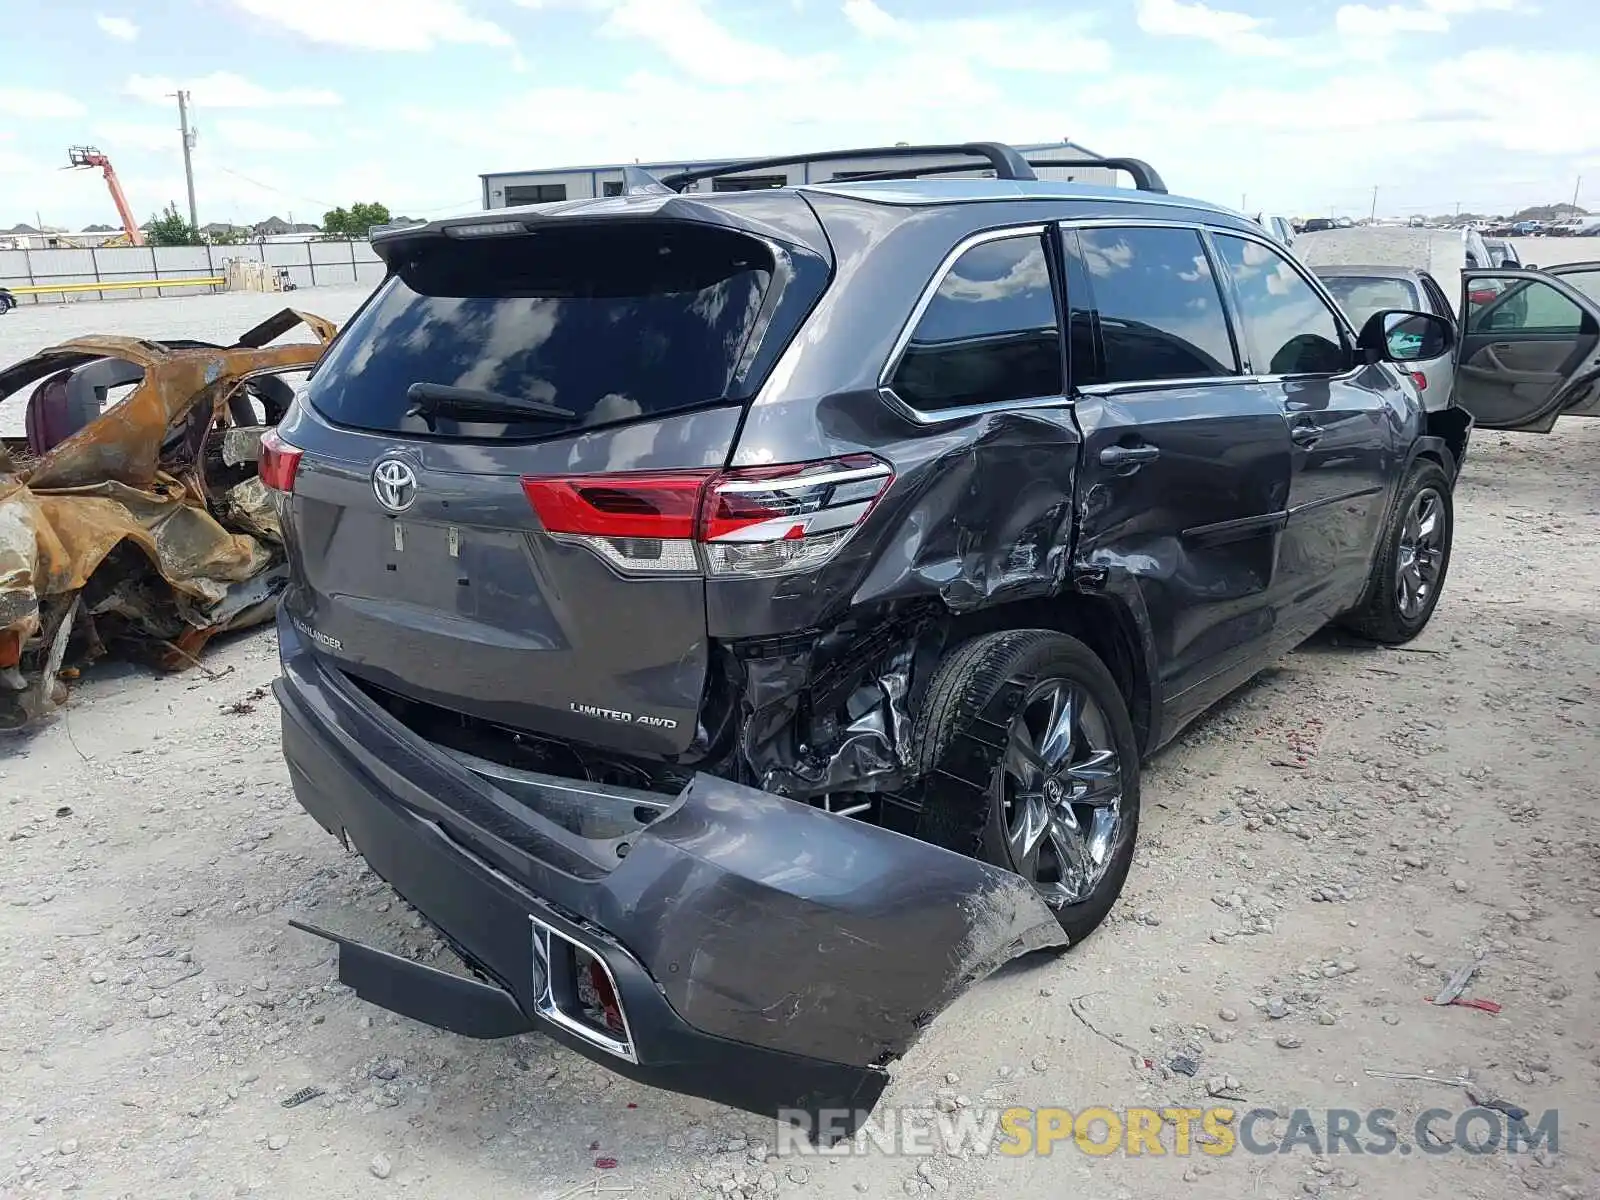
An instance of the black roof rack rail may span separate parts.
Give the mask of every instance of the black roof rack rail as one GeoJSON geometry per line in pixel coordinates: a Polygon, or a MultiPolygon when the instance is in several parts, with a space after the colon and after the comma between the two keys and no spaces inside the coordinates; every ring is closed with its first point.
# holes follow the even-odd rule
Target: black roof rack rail
{"type": "MultiPolygon", "coordinates": [[[[1155,168],[1142,160],[1130,158],[1034,159],[1027,160],[1030,167],[1053,167],[1096,168],[1121,170],[1132,176],[1137,190],[1165,194],[1169,191],[1155,168]]],[[[972,163],[947,163],[921,168],[909,168],[854,175],[847,182],[857,182],[917,178],[930,175],[958,173],[975,169],[972,163]]]]}
{"type": "MultiPolygon", "coordinates": [[[[999,179],[1031,181],[1037,178],[1025,157],[1012,146],[994,142],[976,142],[964,144],[912,145],[830,151],[730,162],[718,166],[673,173],[662,178],[661,182],[674,191],[681,192],[692,182],[766,168],[871,157],[917,157],[958,154],[986,160],[999,179]]],[[[972,170],[971,164],[951,166],[949,170],[972,170]]]]}

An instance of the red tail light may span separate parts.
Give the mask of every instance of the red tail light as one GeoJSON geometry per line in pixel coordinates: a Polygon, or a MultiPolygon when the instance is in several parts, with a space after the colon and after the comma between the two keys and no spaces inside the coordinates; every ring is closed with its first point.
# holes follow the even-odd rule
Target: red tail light
{"type": "Polygon", "coordinates": [[[303,453],[301,449],[290,444],[282,439],[276,430],[270,430],[261,437],[258,461],[258,474],[266,486],[276,491],[287,494],[292,492],[297,471],[303,453]]]}
{"type": "Polygon", "coordinates": [[[699,573],[747,577],[785,573],[819,565],[833,556],[865,518],[894,477],[890,467],[869,454],[828,460],[717,472],[695,471],[523,479],[522,487],[548,533],[560,540],[584,544],[618,569],[628,574],[699,573]]]}
{"type": "Polygon", "coordinates": [[[1425,391],[1428,386],[1428,381],[1426,375],[1420,371],[1413,371],[1408,373],[1419,391],[1425,391]]]}

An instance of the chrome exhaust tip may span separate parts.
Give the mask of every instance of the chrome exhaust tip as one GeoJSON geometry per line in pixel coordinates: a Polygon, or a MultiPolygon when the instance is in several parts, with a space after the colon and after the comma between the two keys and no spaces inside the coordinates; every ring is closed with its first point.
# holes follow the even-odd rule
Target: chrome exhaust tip
{"type": "Polygon", "coordinates": [[[530,915],[533,944],[532,966],[536,1015],[605,1052],[630,1063],[638,1064],[637,1052],[615,976],[602,954],[578,939],[530,915]]]}

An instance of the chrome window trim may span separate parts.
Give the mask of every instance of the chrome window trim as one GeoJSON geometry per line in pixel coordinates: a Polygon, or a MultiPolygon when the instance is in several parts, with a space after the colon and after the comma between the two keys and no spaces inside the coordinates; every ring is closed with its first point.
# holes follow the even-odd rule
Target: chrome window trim
{"type": "MultiPolygon", "coordinates": [[[[931,426],[957,421],[990,412],[1060,406],[1069,402],[1065,394],[972,405],[932,411],[918,409],[896,393],[889,382],[902,360],[917,326],[936,296],[945,279],[956,264],[970,249],[993,242],[1032,237],[1049,261],[1049,251],[1043,240],[1052,223],[1034,223],[985,230],[966,236],[947,253],[924,288],[897,336],[878,378],[878,395],[896,412],[919,426],[931,426]]],[[[1056,334],[1059,342],[1063,336],[1057,304],[1056,334]]],[[[1056,281],[1052,273],[1052,300],[1054,304],[1056,281]]]]}

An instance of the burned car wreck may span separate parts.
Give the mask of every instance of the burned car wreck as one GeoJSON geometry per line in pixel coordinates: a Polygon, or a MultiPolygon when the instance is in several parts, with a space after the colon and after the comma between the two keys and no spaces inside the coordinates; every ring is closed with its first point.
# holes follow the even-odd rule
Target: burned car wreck
{"type": "Polygon", "coordinates": [[[212,635],[269,621],[287,577],[274,498],[257,474],[258,441],[286,409],[293,392],[279,373],[312,365],[335,332],[322,318],[285,310],[223,347],[190,341],[89,335],[51,347],[0,371],[0,399],[27,394],[26,435],[0,443],[0,728],[18,728],[41,717],[65,697],[64,675],[109,652],[131,653],[172,671],[186,668],[212,635]],[[315,340],[271,344],[302,324],[315,340]]]}
{"type": "Polygon", "coordinates": [[[1466,444],[1432,436],[1414,390],[1393,364],[1452,337],[1438,318],[1394,309],[1355,330],[1312,276],[1249,220],[1198,201],[1172,199],[1146,163],[1111,159],[1138,187],[1112,190],[1041,181],[1014,148],[987,143],[821,154],[807,164],[864,154],[921,161],[873,180],[710,194],[676,191],[715,169],[630,186],[627,194],[439,221],[375,235],[388,277],[346,325],[269,441],[290,574],[278,617],[284,754],[298,800],[437,928],[471,971],[449,974],[309,925],[337,946],[340,978],[374,1003],[476,1037],[539,1029],[626,1076],[759,1111],[869,1112],[894,1061],[961,991],[1008,959],[1086,938],[1112,910],[1134,859],[1141,763],[1211,704],[1331,620],[1378,641],[1405,642],[1427,626],[1448,569],[1453,485],[1466,444]],[[976,160],[996,179],[920,179],[970,169],[976,160]]]}

